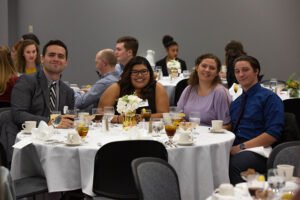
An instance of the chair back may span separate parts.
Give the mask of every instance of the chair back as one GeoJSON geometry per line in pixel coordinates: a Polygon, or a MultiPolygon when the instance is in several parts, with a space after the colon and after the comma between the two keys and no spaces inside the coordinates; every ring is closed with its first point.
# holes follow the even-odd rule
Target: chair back
{"type": "Polygon", "coordinates": [[[300,128],[300,98],[295,98],[293,99],[287,99],[283,101],[284,107],[285,112],[287,112],[295,114],[297,122],[298,128],[300,128]]]}
{"type": "Polygon", "coordinates": [[[273,149],[268,159],[267,163],[267,167],[268,169],[272,168],[276,168],[277,165],[282,164],[287,164],[295,166],[295,168],[294,175],[299,176],[300,174],[300,156],[299,158],[300,152],[300,141],[290,141],[292,142],[287,142],[280,144],[273,149]]]}
{"type": "Polygon", "coordinates": [[[133,176],[131,168],[131,163],[135,158],[144,157],[155,157],[160,158],[167,161],[168,157],[166,149],[162,143],[156,141],[150,140],[131,140],[127,141],[119,141],[113,142],[106,144],[97,151],[95,158],[94,170],[93,187],[93,192],[99,195],[111,198],[122,199],[138,199],[138,192],[135,185],[133,176]]]}
{"type": "Polygon", "coordinates": [[[181,95],[184,90],[188,85],[188,79],[184,79],[180,81],[179,81],[176,86],[175,89],[174,104],[176,107],[177,105],[177,103],[180,98],[181,95]]]}
{"type": "Polygon", "coordinates": [[[181,200],[179,183],[177,174],[173,167],[167,162],[161,159],[155,158],[147,158],[139,158],[135,159],[132,163],[132,167],[134,178],[137,188],[139,192],[139,199],[142,200],[181,200]]]}

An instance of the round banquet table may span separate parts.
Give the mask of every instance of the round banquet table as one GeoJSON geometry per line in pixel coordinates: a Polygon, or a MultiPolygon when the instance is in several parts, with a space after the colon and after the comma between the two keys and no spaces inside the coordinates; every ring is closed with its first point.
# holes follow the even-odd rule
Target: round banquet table
{"type": "Polygon", "coordinates": [[[184,75],[180,75],[180,76],[174,79],[175,80],[170,80],[170,77],[166,76],[168,77],[162,77],[158,82],[163,85],[167,92],[169,98],[169,102],[170,106],[173,106],[174,105],[175,91],[176,86],[180,80],[186,79],[182,76],[184,75]]]}
{"type": "MultiPolygon", "coordinates": [[[[125,132],[120,126],[116,126],[108,132],[104,132],[101,128],[93,128],[89,132],[84,144],[77,146],[69,146],[65,144],[67,133],[71,131],[67,129],[58,129],[59,133],[52,136],[53,141],[45,141],[34,139],[29,135],[23,134],[22,132],[17,135],[17,142],[26,140],[32,143],[23,148],[14,150],[11,171],[13,179],[16,179],[32,175],[44,174],[47,180],[49,192],[53,192],[73,190],[82,188],[83,193],[92,196],[95,194],[92,192],[93,182],[94,160],[97,150],[107,142],[132,139],[154,139],[162,142],[168,139],[163,133],[161,137],[152,137],[144,133],[136,134],[125,132]]],[[[234,134],[228,131],[222,134],[210,133],[208,127],[198,126],[197,133],[193,145],[187,146],[179,146],[176,148],[167,148],[169,162],[175,169],[179,178],[182,199],[194,200],[205,199],[222,183],[229,182],[228,170],[230,149],[235,138],[234,134]]],[[[174,140],[177,141],[178,135],[175,135],[174,140]]]]}

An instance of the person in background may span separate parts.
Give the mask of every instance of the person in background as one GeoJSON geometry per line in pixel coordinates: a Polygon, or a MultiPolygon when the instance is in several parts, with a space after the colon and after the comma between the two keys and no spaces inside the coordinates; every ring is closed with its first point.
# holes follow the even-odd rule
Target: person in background
{"type": "Polygon", "coordinates": [[[116,43],[115,51],[115,55],[117,59],[118,63],[116,66],[116,71],[121,75],[123,71],[125,66],[132,58],[136,56],[138,50],[139,44],[137,39],[133,37],[129,36],[125,36],[120,38],[119,38],[116,43]]]}
{"type": "MultiPolygon", "coordinates": [[[[126,95],[130,95],[135,94],[145,101],[143,108],[151,109],[152,117],[162,117],[162,113],[169,112],[169,103],[168,97],[166,91],[163,86],[159,83],[155,81],[152,68],[146,58],[138,56],[136,56],[129,61],[125,67],[120,80],[116,83],[112,84],[103,94],[100,99],[98,107],[103,108],[107,106],[116,106],[119,97],[126,95]]],[[[120,122],[119,117],[115,116],[112,122],[120,122]]],[[[141,108],[137,109],[137,114],[140,114],[141,108]]]]}
{"type": "MultiPolygon", "coordinates": [[[[17,82],[13,90],[11,99],[12,113],[14,123],[19,127],[23,123],[26,121],[37,121],[38,124],[42,120],[51,124],[50,117],[51,111],[59,111],[63,114],[63,107],[67,105],[70,110],[74,108],[74,91],[62,81],[60,79],[63,72],[67,65],[68,51],[66,46],[61,40],[51,40],[43,47],[42,60],[43,68],[32,75],[22,75],[17,82]]],[[[73,122],[70,116],[65,116],[63,115],[60,123],[57,127],[62,128],[69,128],[73,126],[73,122]]]]}
{"type": "Polygon", "coordinates": [[[201,125],[211,126],[211,120],[223,120],[224,128],[230,129],[230,122],[229,107],[231,103],[231,99],[228,91],[221,83],[220,78],[218,74],[221,68],[221,63],[218,57],[212,54],[203,54],[196,59],[195,64],[195,68],[190,77],[189,81],[189,86],[185,88],[179,100],[177,105],[177,109],[185,113],[187,118],[191,112],[200,112],[201,121],[201,125]]]}
{"type": "Polygon", "coordinates": [[[99,99],[105,90],[113,83],[118,81],[119,79],[119,73],[115,71],[115,65],[117,64],[117,60],[112,49],[103,49],[96,54],[95,63],[96,61],[96,69],[98,72],[100,76],[99,75],[99,80],[87,91],[79,91],[75,93],[75,107],[79,109],[84,110],[90,111],[92,108],[96,108],[98,104],[99,100],[99,99]]]}
{"type": "Polygon", "coordinates": [[[17,73],[14,67],[11,57],[9,48],[5,46],[0,46],[0,108],[5,107],[10,107],[11,92],[18,78],[17,73]]]}
{"type": "Polygon", "coordinates": [[[169,75],[167,65],[168,61],[172,60],[176,60],[180,63],[181,67],[181,73],[183,70],[187,70],[187,67],[185,61],[178,58],[179,46],[177,42],[175,41],[174,41],[173,37],[169,36],[170,35],[165,35],[162,40],[162,42],[165,48],[167,55],[163,58],[160,60],[156,62],[156,66],[161,66],[162,70],[163,76],[167,76],[169,75]]]}
{"type": "Polygon", "coordinates": [[[17,52],[17,56],[16,67],[19,73],[26,74],[32,74],[36,72],[41,69],[40,62],[40,57],[39,48],[37,44],[32,40],[24,40],[20,45],[17,52]]]}
{"type": "Polygon", "coordinates": [[[31,33],[27,33],[27,34],[22,35],[22,40],[31,40],[36,41],[34,42],[38,45],[40,45],[40,42],[38,38],[35,34],[31,33]]]}
{"type": "Polygon", "coordinates": [[[227,67],[227,71],[226,75],[228,87],[229,89],[233,84],[234,83],[238,83],[234,73],[234,68],[233,63],[235,59],[242,55],[247,55],[247,54],[244,50],[242,43],[238,41],[232,40],[225,46],[225,63],[227,67]]]}
{"type": "Polygon", "coordinates": [[[262,174],[266,173],[267,165],[266,167],[267,158],[257,153],[250,150],[250,148],[257,147],[269,147],[279,139],[284,126],[284,108],[283,103],[276,93],[262,87],[261,86],[258,81],[261,68],[258,60],[251,56],[244,55],[237,58],[233,63],[235,75],[243,90],[242,95],[237,98],[231,105],[230,110],[232,130],[236,137],[230,152],[230,164],[229,168],[230,182],[233,184],[243,182],[240,173],[250,168],[262,174]],[[247,149],[247,151],[242,151],[247,149]]]}

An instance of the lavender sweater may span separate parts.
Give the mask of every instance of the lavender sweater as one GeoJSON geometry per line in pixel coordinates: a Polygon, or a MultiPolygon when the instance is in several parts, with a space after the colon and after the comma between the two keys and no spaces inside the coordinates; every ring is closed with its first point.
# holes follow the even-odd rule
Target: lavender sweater
{"type": "Polygon", "coordinates": [[[211,126],[211,120],[223,120],[224,124],[228,124],[230,122],[229,107],[232,101],[228,91],[223,85],[219,84],[206,96],[199,96],[197,93],[197,87],[190,88],[191,86],[186,87],[181,96],[179,100],[177,105],[178,109],[183,111],[186,114],[187,120],[190,112],[200,112],[200,124],[202,125],[211,126]]]}

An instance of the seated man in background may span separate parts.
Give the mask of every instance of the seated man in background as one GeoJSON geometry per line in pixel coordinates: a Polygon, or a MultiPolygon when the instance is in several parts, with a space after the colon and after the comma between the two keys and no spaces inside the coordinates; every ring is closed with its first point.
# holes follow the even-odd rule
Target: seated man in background
{"type": "Polygon", "coordinates": [[[282,101],[276,94],[269,90],[264,88],[259,84],[258,79],[260,71],[260,65],[257,59],[253,57],[244,55],[237,58],[234,62],[234,69],[235,75],[243,90],[243,94],[234,101],[232,103],[230,109],[231,120],[233,131],[236,137],[233,145],[231,149],[230,163],[229,170],[230,180],[232,184],[243,182],[240,173],[247,170],[248,168],[252,168],[261,173],[265,173],[267,168],[267,157],[246,149],[249,149],[255,147],[269,147],[279,139],[284,126],[284,107],[282,101]]]}
{"type": "Polygon", "coordinates": [[[136,38],[129,36],[125,36],[120,38],[119,38],[116,43],[115,53],[118,63],[116,66],[116,71],[121,75],[123,71],[125,66],[132,58],[136,56],[138,49],[139,46],[138,41],[136,38]]]}
{"type": "MultiPolygon", "coordinates": [[[[62,73],[67,65],[68,50],[65,44],[59,40],[51,40],[44,46],[42,54],[42,61],[43,69],[32,75],[23,75],[17,82],[13,90],[11,100],[12,112],[14,123],[19,126],[26,121],[37,121],[38,124],[42,120],[51,124],[50,117],[51,111],[61,111],[63,114],[63,107],[68,106],[71,110],[74,106],[74,94],[73,90],[60,80],[62,73]]],[[[67,116],[62,116],[62,118],[58,128],[68,128],[73,126],[73,121],[67,116]]]]}
{"type": "Polygon", "coordinates": [[[102,94],[106,89],[108,87],[113,83],[118,81],[119,79],[119,73],[115,71],[115,65],[117,64],[117,60],[112,49],[105,49],[100,51],[96,54],[95,63],[96,61],[96,69],[100,76],[99,80],[87,91],[86,92],[82,91],[79,91],[75,93],[75,107],[79,109],[88,111],[92,109],[97,107],[100,98],[102,94]]]}

